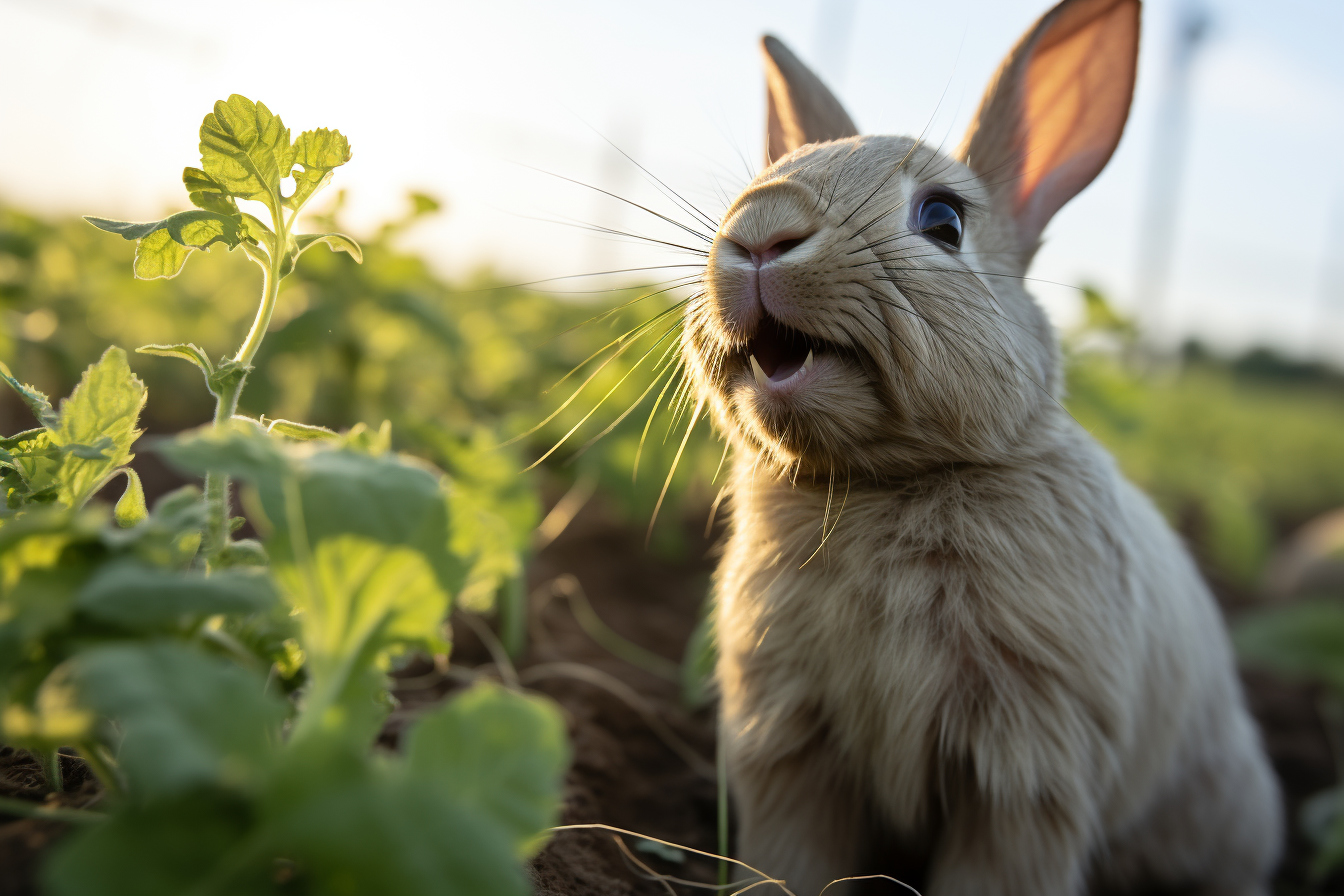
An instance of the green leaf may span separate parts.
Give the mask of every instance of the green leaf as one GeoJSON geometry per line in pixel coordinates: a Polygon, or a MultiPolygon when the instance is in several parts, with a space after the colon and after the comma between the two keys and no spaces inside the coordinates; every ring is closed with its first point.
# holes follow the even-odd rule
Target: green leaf
{"type": "Polygon", "coordinates": [[[262,677],[235,664],[176,642],[107,646],[84,652],[75,659],[73,675],[82,698],[100,715],[115,720],[122,734],[117,760],[136,798],[147,800],[214,784],[243,789],[256,785],[265,773],[285,708],[282,702],[267,695],[262,677]]]}
{"type": "Polygon", "coordinates": [[[396,894],[400,896],[528,896],[532,891],[527,876],[514,856],[510,842],[499,827],[473,813],[472,807],[449,800],[440,788],[411,776],[404,762],[392,762],[378,773],[337,777],[335,770],[314,781],[305,799],[276,801],[271,815],[276,845],[294,860],[305,892],[327,894],[396,894]]]}
{"type": "Polygon", "coordinates": [[[386,666],[388,656],[413,647],[436,653],[448,649],[441,633],[449,608],[449,596],[422,555],[414,550],[347,535],[320,541],[309,557],[291,561],[277,560],[274,569],[277,582],[296,611],[311,684],[294,737],[298,740],[319,731],[345,730],[356,743],[375,736],[384,713],[376,701],[384,685],[379,669],[386,666]]]}
{"type": "Polygon", "coordinates": [[[295,152],[290,143],[290,135],[279,117],[272,114],[265,105],[235,94],[224,100],[216,102],[213,111],[204,118],[200,130],[200,147],[204,172],[226,191],[238,198],[262,200],[278,213],[280,201],[280,180],[289,175],[294,163],[295,152]]]}
{"type": "Polygon", "coordinates": [[[442,588],[424,557],[410,548],[392,546],[350,535],[326,539],[315,546],[310,563],[285,563],[276,565],[276,578],[301,616],[304,649],[312,656],[323,655],[342,663],[364,650],[377,651],[396,643],[414,643],[432,650],[446,648],[440,633],[447,615],[449,596],[442,588]]]}
{"type": "Polygon", "coordinates": [[[1234,629],[1233,636],[1238,655],[1244,663],[1269,669],[1288,676],[1321,680],[1344,692],[1344,605],[1334,601],[1320,601],[1254,613],[1243,619],[1234,629]]]}
{"type": "Polygon", "coordinates": [[[0,377],[15,390],[32,411],[40,423],[45,427],[56,427],[58,418],[46,395],[33,387],[22,383],[12,376],[7,366],[0,362],[0,377]]]}
{"type": "Polygon", "coordinates": [[[137,245],[133,266],[134,276],[139,279],[171,279],[179,274],[191,250],[185,248],[173,240],[167,230],[157,230],[144,237],[137,245]]]}
{"type": "Polygon", "coordinates": [[[245,236],[243,224],[237,214],[224,214],[211,210],[196,209],[177,213],[159,221],[144,223],[125,222],[89,216],[85,220],[102,230],[120,235],[129,240],[138,240],[134,266],[135,277],[142,279],[171,278],[179,273],[190,252],[195,249],[206,249],[220,241],[230,249],[237,247],[245,236]]]}
{"type": "MultiPolygon", "coordinates": [[[[146,805],[125,805],[106,822],[74,832],[55,845],[44,868],[42,892],[57,896],[182,896],[209,879],[220,859],[239,847],[255,820],[252,808],[240,796],[207,789],[146,805]]],[[[274,871],[269,863],[256,862],[242,875],[234,873],[228,887],[215,887],[215,896],[268,896],[277,892],[271,883],[274,871]]]]}
{"type": "Polygon", "coordinates": [[[206,375],[207,379],[214,374],[214,368],[205,351],[191,343],[180,343],[171,345],[163,344],[149,344],[135,349],[137,353],[167,357],[178,357],[195,364],[206,375]]]}
{"type": "Polygon", "coordinates": [[[57,501],[59,484],[58,475],[64,462],[63,454],[52,444],[52,433],[44,428],[27,433],[14,444],[9,446],[5,463],[13,472],[13,476],[5,475],[2,480],[6,489],[6,505],[8,509],[17,510],[31,504],[51,503],[57,501]]]}
{"type": "Polygon", "coordinates": [[[236,202],[226,189],[202,170],[194,167],[185,167],[183,173],[183,182],[189,194],[189,200],[199,208],[225,215],[236,216],[239,212],[236,202]]]}
{"type": "Polygon", "coordinates": [[[142,484],[137,472],[128,467],[123,470],[127,479],[127,485],[123,494],[114,507],[114,518],[118,525],[124,528],[129,528],[145,520],[148,516],[148,509],[142,484]]]}
{"type": "Polygon", "coordinates": [[[234,360],[223,360],[215,370],[207,376],[207,385],[212,394],[217,396],[226,392],[244,378],[253,369],[250,365],[234,360]]]}
{"type": "Polygon", "coordinates": [[[519,858],[526,858],[538,849],[538,838],[557,822],[560,806],[560,787],[569,759],[565,724],[555,704],[543,698],[515,693],[491,684],[478,684],[420,719],[409,732],[407,750],[408,767],[413,779],[436,782],[483,823],[494,823],[507,833],[519,858]]]}
{"type": "Polygon", "coordinates": [[[221,472],[230,477],[277,488],[282,478],[290,473],[292,464],[279,440],[268,438],[262,428],[254,421],[235,418],[219,426],[208,425],[181,434],[173,438],[155,440],[151,447],[182,473],[199,476],[211,471],[221,472]]]}
{"type": "Polygon", "coordinates": [[[65,455],[57,474],[60,500],[71,506],[79,506],[103,483],[111,472],[131,461],[130,448],[141,432],[135,426],[146,397],[144,384],[130,371],[125,352],[114,346],[106,351],[101,360],[87,369],[72,394],[60,404],[59,425],[50,434],[55,447],[97,444],[103,439],[110,440],[101,459],[65,455]]]}
{"type": "Polygon", "coordinates": [[[407,546],[423,554],[445,591],[455,592],[463,579],[463,562],[449,550],[448,513],[443,476],[425,464],[391,453],[375,455],[318,441],[295,443],[267,435],[255,422],[235,420],[222,427],[207,426],[155,444],[155,449],[184,474],[199,475],[212,469],[256,485],[265,514],[277,527],[267,546],[279,562],[296,557],[286,521],[289,513],[283,482],[291,478],[298,488],[305,538],[310,546],[341,535],[356,535],[382,544],[407,546]]]}
{"type": "Polygon", "coordinates": [[[144,223],[123,222],[91,216],[84,216],[87,222],[102,230],[120,235],[127,240],[142,240],[159,231],[165,231],[173,241],[186,248],[207,248],[217,242],[223,242],[231,248],[236,246],[242,240],[242,227],[237,215],[226,215],[206,210],[197,209],[179,212],[159,221],[144,223]]]}
{"type": "Polygon", "coordinates": [[[325,243],[334,251],[343,251],[347,253],[357,262],[362,262],[363,258],[361,248],[355,240],[347,235],[336,232],[317,234],[302,234],[295,237],[297,251],[300,255],[317,243],[325,243]]]}
{"type": "Polygon", "coordinates": [[[266,431],[299,441],[326,440],[336,440],[341,438],[340,434],[329,428],[299,423],[283,419],[272,419],[266,422],[266,431]]]}
{"type": "Polygon", "coordinates": [[[285,206],[296,209],[303,206],[313,194],[330,180],[332,170],[349,161],[352,155],[347,139],[338,131],[321,128],[300,133],[294,143],[294,162],[304,170],[294,172],[295,188],[293,194],[285,199],[285,206]]]}
{"type": "Polygon", "coordinates": [[[4,531],[9,537],[0,557],[0,693],[6,677],[20,665],[34,662],[34,654],[45,654],[43,643],[47,636],[67,625],[74,611],[74,598],[88,574],[84,564],[60,564],[63,553],[72,540],[67,513],[46,508],[7,524],[4,531]]]}
{"type": "Polygon", "coordinates": [[[275,603],[276,593],[270,579],[262,573],[245,569],[220,570],[208,576],[196,571],[172,572],[129,559],[104,566],[86,582],[76,598],[75,606],[83,614],[102,623],[135,632],[165,630],[179,627],[185,622],[219,614],[245,614],[265,610],[275,603]]]}

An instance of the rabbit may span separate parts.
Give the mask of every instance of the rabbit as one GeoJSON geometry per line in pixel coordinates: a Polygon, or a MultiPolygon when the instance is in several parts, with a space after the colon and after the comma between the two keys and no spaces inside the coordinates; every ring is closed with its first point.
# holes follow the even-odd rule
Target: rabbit
{"type": "Polygon", "coordinates": [[[1246,708],[1220,611],[1181,542],[1152,504],[1062,407],[1061,355],[1051,325],[1022,282],[1050,216],[1101,172],[1121,137],[1134,89],[1140,0],[1063,0],[1029,29],[997,69],[961,147],[949,154],[916,138],[862,135],[823,83],[774,37],[763,39],[768,91],[767,166],[731,204],[711,244],[701,293],[686,305],[681,349],[697,400],[732,446],[728,525],[715,578],[721,733],[738,824],[738,858],[806,896],[855,886],[830,881],[904,865],[927,896],[1058,896],[1159,887],[1206,894],[1265,894],[1283,841],[1280,796],[1258,732],[1246,708]]]}

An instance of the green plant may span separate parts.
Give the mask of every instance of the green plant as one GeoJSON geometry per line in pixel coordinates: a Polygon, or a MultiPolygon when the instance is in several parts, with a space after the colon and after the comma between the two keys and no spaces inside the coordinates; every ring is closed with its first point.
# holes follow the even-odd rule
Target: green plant
{"type": "MultiPolygon", "coordinates": [[[[56,896],[280,893],[521,894],[529,889],[519,861],[536,850],[554,819],[567,750],[560,714],[541,698],[479,683],[413,722],[397,755],[374,746],[392,704],[386,673],[412,650],[444,655],[449,649],[444,621],[453,598],[472,582],[518,575],[517,547],[530,532],[533,497],[501,498],[517,485],[489,477],[461,488],[432,466],[390,450],[390,431],[356,425],[342,434],[320,426],[236,415],[240,395],[277,303],[279,285],[306,249],[321,241],[359,257],[355,241],[336,233],[294,235],[297,213],[350,152],[339,131],[309,131],[294,140],[264,106],[236,96],[216,105],[201,127],[203,169],[188,169],[184,177],[197,209],[141,226],[94,219],[95,225],[138,241],[134,270],[140,277],[173,277],[193,249],[240,248],[265,271],[262,302],[241,350],[216,364],[192,343],[146,345],[142,352],[182,357],[200,367],[217,404],[214,422],[152,445],[176,469],[207,481],[165,495],[148,511],[138,480],[127,465],[146,391],[119,348],[109,349],[56,412],[43,394],[2,372],[42,425],[0,442],[0,478],[8,499],[0,523],[0,739],[41,756],[52,790],[63,790],[58,749],[73,748],[96,774],[105,794],[93,809],[62,811],[79,829],[51,853],[44,879],[56,896]],[[243,483],[242,501],[259,540],[231,538],[229,482],[243,483]],[[113,515],[89,499],[120,473],[130,482],[113,515]],[[272,214],[270,227],[240,209],[237,200],[260,200],[272,214]],[[296,187],[285,197],[279,183],[292,173],[296,187]]],[[[3,810],[43,815],[44,808],[7,802],[3,810]]]]}
{"type": "MultiPolygon", "coordinates": [[[[351,238],[338,232],[297,234],[297,218],[311,199],[351,157],[348,141],[338,130],[319,129],[302,132],[291,142],[289,129],[263,105],[236,94],[217,103],[200,125],[201,168],[187,167],[181,176],[195,210],[179,212],[159,221],[139,224],[87,216],[92,225],[137,242],[134,271],[142,279],[169,278],[178,275],[192,250],[206,250],[217,243],[242,250],[263,271],[262,298],[250,330],[237,353],[215,365],[204,351],[192,343],[142,346],[137,352],[181,357],[200,368],[216,401],[215,424],[223,423],[233,416],[253,361],[272,319],[282,279],[292,272],[300,255],[320,242],[362,260],[361,247],[351,238]],[[270,218],[270,226],[239,208],[238,201],[260,201],[270,218]],[[291,176],[295,184],[288,196],[283,193],[282,182],[291,176]]],[[[228,546],[228,480],[216,473],[207,474],[206,497],[211,510],[204,548],[207,561],[214,561],[228,546]]]]}

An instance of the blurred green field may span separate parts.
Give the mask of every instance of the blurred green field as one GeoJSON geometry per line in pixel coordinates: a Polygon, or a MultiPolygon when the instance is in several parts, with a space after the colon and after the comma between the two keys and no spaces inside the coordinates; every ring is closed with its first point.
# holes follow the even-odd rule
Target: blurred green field
{"type": "MultiPolygon", "coordinates": [[[[538,488],[553,496],[586,475],[633,526],[647,526],[689,415],[672,411],[673,389],[649,388],[660,359],[675,360],[675,311],[654,322],[624,355],[603,366],[611,341],[673,306],[657,288],[562,296],[506,285],[486,271],[465,282],[447,282],[417,256],[398,249],[398,235],[438,207],[429,197],[411,196],[407,216],[363,237],[366,263],[358,265],[342,253],[309,253],[288,281],[240,410],[339,428],[391,419],[398,447],[439,460],[458,477],[508,478],[542,456],[573,429],[570,439],[518,483],[523,505],[538,488]],[[644,435],[650,409],[662,392],[661,407],[644,435]],[[591,381],[567,407],[561,404],[591,375],[591,381]],[[602,438],[592,441],[631,407],[633,411],[602,438]],[[642,437],[639,476],[631,478],[642,437]]],[[[1294,364],[1264,353],[1233,361],[1191,349],[1180,363],[1142,365],[1130,358],[1132,329],[1109,312],[1098,293],[1085,291],[1091,307],[1087,325],[1066,337],[1069,411],[1117,455],[1124,470],[1148,491],[1187,537],[1214,583],[1241,593],[1255,592],[1274,545],[1297,525],[1344,502],[1344,379],[1322,368],[1294,364]]],[[[214,357],[235,346],[255,311],[255,272],[240,253],[210,252],[172,280],[138,281],[129,277],[133,245],[104,235],[78,219],[49,219],[0,205],[0,360],[50,394],[64,394],[109,342],[126,348],[193,337],[214,357]]],[[[171,359],[134,356],[133,365],[150,389],[144,422],[149,432],[174,432],[210,419],[212,403],[202,384],[171,359]]],[[[663,513],[703,513],[718,488],[712,481],[724,450],[702,421],[674,477],[663,513]]],[[[28,424],[18,403],[7,395],[0,404],[0,424],[13,431],[28,424]]],[[[655,527],[654,549],[676,552],[678,526],[655,527]]]]}

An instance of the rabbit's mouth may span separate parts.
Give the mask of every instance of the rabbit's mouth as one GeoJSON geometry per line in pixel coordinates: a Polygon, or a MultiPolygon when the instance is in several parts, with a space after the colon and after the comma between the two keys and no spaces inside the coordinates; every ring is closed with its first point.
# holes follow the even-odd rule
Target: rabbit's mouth
{"type": "Polygon", "coordinates": [[[781,323],[765,313],[756,331],[743,350],[746,362],[757,385],[764,389],[775,390],[800,383],[810,369],[814,369],[817,355],[824,353],[827,347],[824,342],[781,323]]]}

